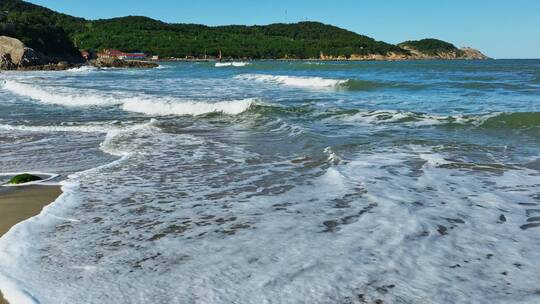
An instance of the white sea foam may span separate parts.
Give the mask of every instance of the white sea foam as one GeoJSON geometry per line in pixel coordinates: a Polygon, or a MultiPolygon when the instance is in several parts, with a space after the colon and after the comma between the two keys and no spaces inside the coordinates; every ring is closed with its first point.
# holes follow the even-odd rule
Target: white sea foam
{"type": "Polygon", "coordinates": [[[349,80],[330,79],[319,77],[307,77],[279,75],[253,74],[244,74],[236,76],[235,75],[235,79],[247,81],[253,81],[267,83],[271,83],[289,86],[293,87],[308,88],[334,88],[346,84],[349,80]]]}
{"type": "Polygon", "coordinates": [[[83,65],[85,66],[82,66],[66,70],[65,72],[72,73],[87,73],[99,70],[99,69],[93,66],[87,65],[83,65]]]}
{"type": "MultiPolygon", "coordinates": [[[[534,262],[539,256],[535,249],[536,233],[521,231],[518,226],[526,220],[523,209],[510,201],[534,202],[529,196],[538,180],[533,171],[515,170],[499,176],[473,174],[439,167],[448,157],[424,147],[414,146],[357,154],[346,162],[337,163],[283,194],[261,195],[260,190],[248,187],[271,177],[272,186],[292,183],[290,179],[281,180],[260,164],[251,167],[240,160],[257,155],[187,134],[154,133],[149,127],[124,133],[127,137],[114,139],[119,144],[129,138],[127,149],[143,152],[130,155],[129,161],[115,163],[70,177],[72,186],[63,187],[64,195],[37,217],[15,227],[0,242],[0,266],[22,282],[0,278],[0,287],[6,288],[10,301],[17,295],[44,303],[68,303],[71,298],[90,303],[109,285],[107,303],[129,303],[152,300],[158,303],[234,303],[261,303],[275,301],[282,303],[332,303],[364,293],[369,304],[379,298],[390,303],[398,301],[413,303],[422,298],[437,303],[475,302],[492,304],[497,297],[515,298],[521,303],[536,303],[523,295],[504,296],[505,290],[535,290],[538,267],[534,262]],[[506,287],[507,280],[499,280],[503,271],[512,271],[510,279],[519,282],[519,287],[506,287]],[[210,158],[228,165],[214,172],[210,158]],[[223,177],[228,182],[217,188],[210,182],[223,177]],[[502,212],[512,221],[505,224],[496,223],[502,212]],[[227,170],[244,173],[239,180],[227,174],[227,170]],[[113,187],[111,181],[122,181],[122,188],[113,187]],[[524,267],[518,268],[511,263],[520,263],[524,267]],[[489,182],[496,182],[486,192],[489,182]],[[40,263],[45,256],[49,263],[40,263]]],[[[340,154],[328,148],[324,151],[335,160],[340,154]]]]}
{"type": "Polygon", "coordinates": [[[16,125],[4,124],[0,124],[0,129],[3,130],[12,131],[35,132],[69,132],[92,133],[106,133],[112,129],[117,128],[111,125],[95,124],[73,125],[62,125],[40,126],[16,125]]]}
{"type": "Polygon", "coordinates": [[[361,111],[351,115],[349,114],[335,116],[332,120],[336,118],[343,122],[356,123],[368,125],[378,125],[396,123],[400,123],[412,126],[431,126],[451,123],[458,124],[469,124],[478,126],[485,122],[488,119],[501,114],[502,113],[493,113],[482,115],[466,115],[462,114],[454,115],[440,115],[410,112],[406,111],[388,110],[374,110],[370,111],[361,111]]]}
{"type": "Polygon", "coordinates": [[[107,106],[119,104],[121,101],[109,95],[93,90],[67,88],[65,87],[47,87],[47,88],[11,80],[6,80],[3,86],[3,88],[17,95],[30,98],[43,103],[66,106],[75,106],[79,107],[84,106],[107,106]]]}
{"type": "MultiPolygon", "coordinates": [[[[105,94],[98,91],[60,87],[56,88],[40,88],[36,86],[24,83],[9,80],[4,83],[4,88],[18,95],[30,98],[43,103],[67,106],[105,106],[120,105],[123,110],[131,112],[143,113],[149,115],[165,116],[172,115],[200,115],[210,113],[220,113],[232,115],[240,114],[250,108],[258,99],[253,98],[225,101],[218,101],[214,102],[189,100],[167,96],[156,96],[141,94],[135,95],[126,93],[124,96],[119,94],[105,94]]],[[[7,129],[15,129],[32,131],[44,128],[40,127],[0,125],[0,128],[7,129]]],[[[88,132],[101,131],[100,126],[80,126],[80,131],[87,129],[88,132]]],[[[71,129],[75,127],[57,126],[49,127],[51,131],[59,131],[71,129]]]]}
{"type": "Polygon", "coordinates": [[[215,62],[215,67],[242,67],[252,64],[248,62],[217,62],[216,64],[215,62]]]}
{"type": "Polygon", "coordinates": [[[126,128],[120,129],[116,129],[108,131],[103,141],[100,145],[100,149],[106,153],[117,156],[124,157],[128,156],[138,150],[134,147],[128,146],[120,139],[124,139],[123,136],[129,137],[132,132],[142,132],[146,130],[153,130],[154,125],[157,121],[155,119],[151,119],[148,123],[138,124],[126,128]],[[117,144],[119,140],[121,143],[117,144]]]}
{"type": "Polygon", "coordinates": [[[166,100],[162,101],[158,100],[133,99],[125,101],[122,107],[123,110],[132,112],[143,113],[149,115],[165,116],[172,115],[200,115],[210,113],[221,113],[233,115],[239,114],[247,110],[255,103],[256,99],[248,99],[216,102],[212,103],[208,102],[172,100],[166,100]]]}
{"type": "MultiPolygon", "coordinates": [[[[416,128],[409,138],[398,132],[373,133],[365,125],[381,127],[446,123],[450,121],[481,121],[485,116],[448,116],[396,111],[365,111],[332,116],[328,105],[317,104],[324,112],[325,120],[310,124],[310,111],[281,116],[279,111],[264,112],[255,120],[187,119],[165,118],[161,121],[121,128],[102,126],[107,133],[100,150],[122,157],[104,166],[70,175],[63,185],[63,195],[37,216],[15,226],[0,239],[0,288],[12,303],[240,303],[375,303],[379,299],[385,303],[537,303],[540,278],[540,236],[537,228],[525,229],[519,226],[537,224],[539,177],[536,138],[503,138],[505,134],[465,134],[459,140],[455,128],[441,128],[441,133],[416,128]],[[533,164],[524,164],[516,156],[530,157],[533,164]],[[490,172],[484,168],[496,168],[499,162],[509,165],[490,172]]],[[[19,132],[2,132],[0,148],[4,160],[20,162],[8,171],[24,170],[28,156],[43,158],[45,163],[56,157],[72,166],[70,158],[56,150],[70,150],[84,159],[103,135],[58,134],[21,136],[22,140],[10,143],[10,136],[17,138],[19,132]],[[98,140],[84,143],[91,136],[98,140]]],[[[214,88],[215,78],[204,79],[208,90],[201,90],[201,78],[170,83],[153,75],[143,75],[136,82],[145,92],[155,92],[164,87],[194,92],[199,100],[222,100],[225,91],[214,88]]],[[[140,96],[115,96],[120,106],[142,104],[141,114],[153,110],[155,115],[183,115],[196,111],[174,108],[194,101],[168,96],[140,96]]],[[[8,130],[34,131],[57,130],[79,132],[93,127],[90,123],[71,126],[7,126],[8,130]]],[[[28,120],[28,124],[46,124],[45,111],[36,122],[14,109],[14,117],[4,115],[2,122],[28,120]]],[[[84,114],[108,119],[125,119],[125,112],[84,110],[84,114]]],[[[264,97],[276,100],[302,99],[306,95],[274,94],[264,97]]],[[[112,75],[111,82],[119,87],[135,82],[112,75]]],[[[23,105],[27,100],[0,93],[3,102],[13,99],[23,105]]],[[[241,95],[254,93],[241,82],[241,95]]],[[[329,104],[338,108],[353,98],[329,104]]],[[[431,107],[418,106],[418,111],[430,111],[431,107]]],[[[91,160],[85,168],[97,166],[91,160]]]]}

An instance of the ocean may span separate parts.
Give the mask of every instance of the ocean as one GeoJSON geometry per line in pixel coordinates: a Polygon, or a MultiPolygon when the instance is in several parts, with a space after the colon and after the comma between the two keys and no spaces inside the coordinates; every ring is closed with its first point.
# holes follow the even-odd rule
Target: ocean
{"type": "Polygon", "coordinates": [[[153,70],[121,70],[84,67],[62,72],[3,72],[0,76],[0,173],[32,171],[56,174],[64,193],[38,216],[21,223],[0,239],[0,288],[16,294],[21,303],[296,303],[449,303],[540,303],[540,60],[491,60],[481,61],[336,62],[298,61],[285,62],[261,61],[229,63],[165,63],[153,70]]]}

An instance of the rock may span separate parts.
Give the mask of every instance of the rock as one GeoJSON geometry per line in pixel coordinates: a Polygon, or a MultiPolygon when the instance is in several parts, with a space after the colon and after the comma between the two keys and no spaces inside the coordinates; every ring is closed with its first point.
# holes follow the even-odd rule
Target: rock
{"type": "Polygon", "coordinates": [[[490,59],[490,58],[482,53],[478,50],[469,47],[465,47],[460,49],[464,54],[463,57],[465,57],[465,59],[479,60],[485,60],[490,59]]]}
{"type": "Polygon", "coordinates": [[[21,174],[17,175],[10,179],[9,184],[21,184],[36,181],[42,180],[42,178],[38,176],[30,174],[24,173],[26,174],[21,174]]]}
{"type": "Polygon", "coordinates": [[[17,69],[17,65],[14,64],[9,53],[4,53],[6,54],[0,54],[0,70],[13,70],[17,69]]]}
{"type": "Polygon", "coordinates": [[[70,64],[66,61],[62,61],[58,62],[57,66],[60,68],[64,69],[69,68],[70,64]]]}
{"type": "Polygon", "coordinates": [[[32,49],[25,46],[20,40],[13,38],[5,36],[0,36],[0,57],[3,59],[0,59],[0,64],[3,69],[15,69],[21,67],[33,66],[37,65],[48,64],[46,56],[40,54],[32,49]]]}
{"type": "Polygon", "coordinates": [[[13,38],[5,36],[0,36],[0,56],[5,57],[9,56],[11,62],[16,65],[19,65],[24,55],[25,50],[25,46],[20,40],[13,38]]]}
{"type": "Polygon", "coordinates": [[[128,61],[115,58],[99,58],[90,62],[94,66],[100,68],[154,68],[159,66],[158,64],[149,62],[141,61],[128,61]]]}
{"type": "Polygon", "coordinates": [[[0,36],[0,70],[63,70],[79,66],[81,66],[76,59],[70,60],[70,58],[51,58],[40,53],[31,48],[25,46],[24,43],[17,39],[6,36],[0,36]]]}

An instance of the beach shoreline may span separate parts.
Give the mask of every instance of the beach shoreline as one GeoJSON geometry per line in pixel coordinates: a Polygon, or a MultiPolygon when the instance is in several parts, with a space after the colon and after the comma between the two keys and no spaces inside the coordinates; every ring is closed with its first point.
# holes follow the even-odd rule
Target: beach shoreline
{"type": "MultiPolygon", "coordinates": [[[[15,225],[37,215],[42,211],[44,207],[55,201],[62,193],[60,186],[40,185],[31,185],[33,186],[11,187],[4,187],[0,188],[0,238],[10,230],[15,225]]],[[[0,304],[8,304],[1,291],[0,292],[0,304]]]]}

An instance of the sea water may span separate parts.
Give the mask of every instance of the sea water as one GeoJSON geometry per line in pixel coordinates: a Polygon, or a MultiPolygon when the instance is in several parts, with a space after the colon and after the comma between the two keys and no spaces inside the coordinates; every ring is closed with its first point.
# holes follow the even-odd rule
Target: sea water
{"type": "Polygon", "coordinates": [[[386,303],[540,303],[540,60],[498,60],[488,61],[341,62],[258,62],[224,65],[212,63],[162,63],[159,69],[126,70],[82,68],[59,72],[5,72],[0,75],[0,173],[34,171],[60,174],[63,194],[38,216],[16,225],[0,239],[0,288],[13,303],[370,303],[380,299],[386,303]]]}

